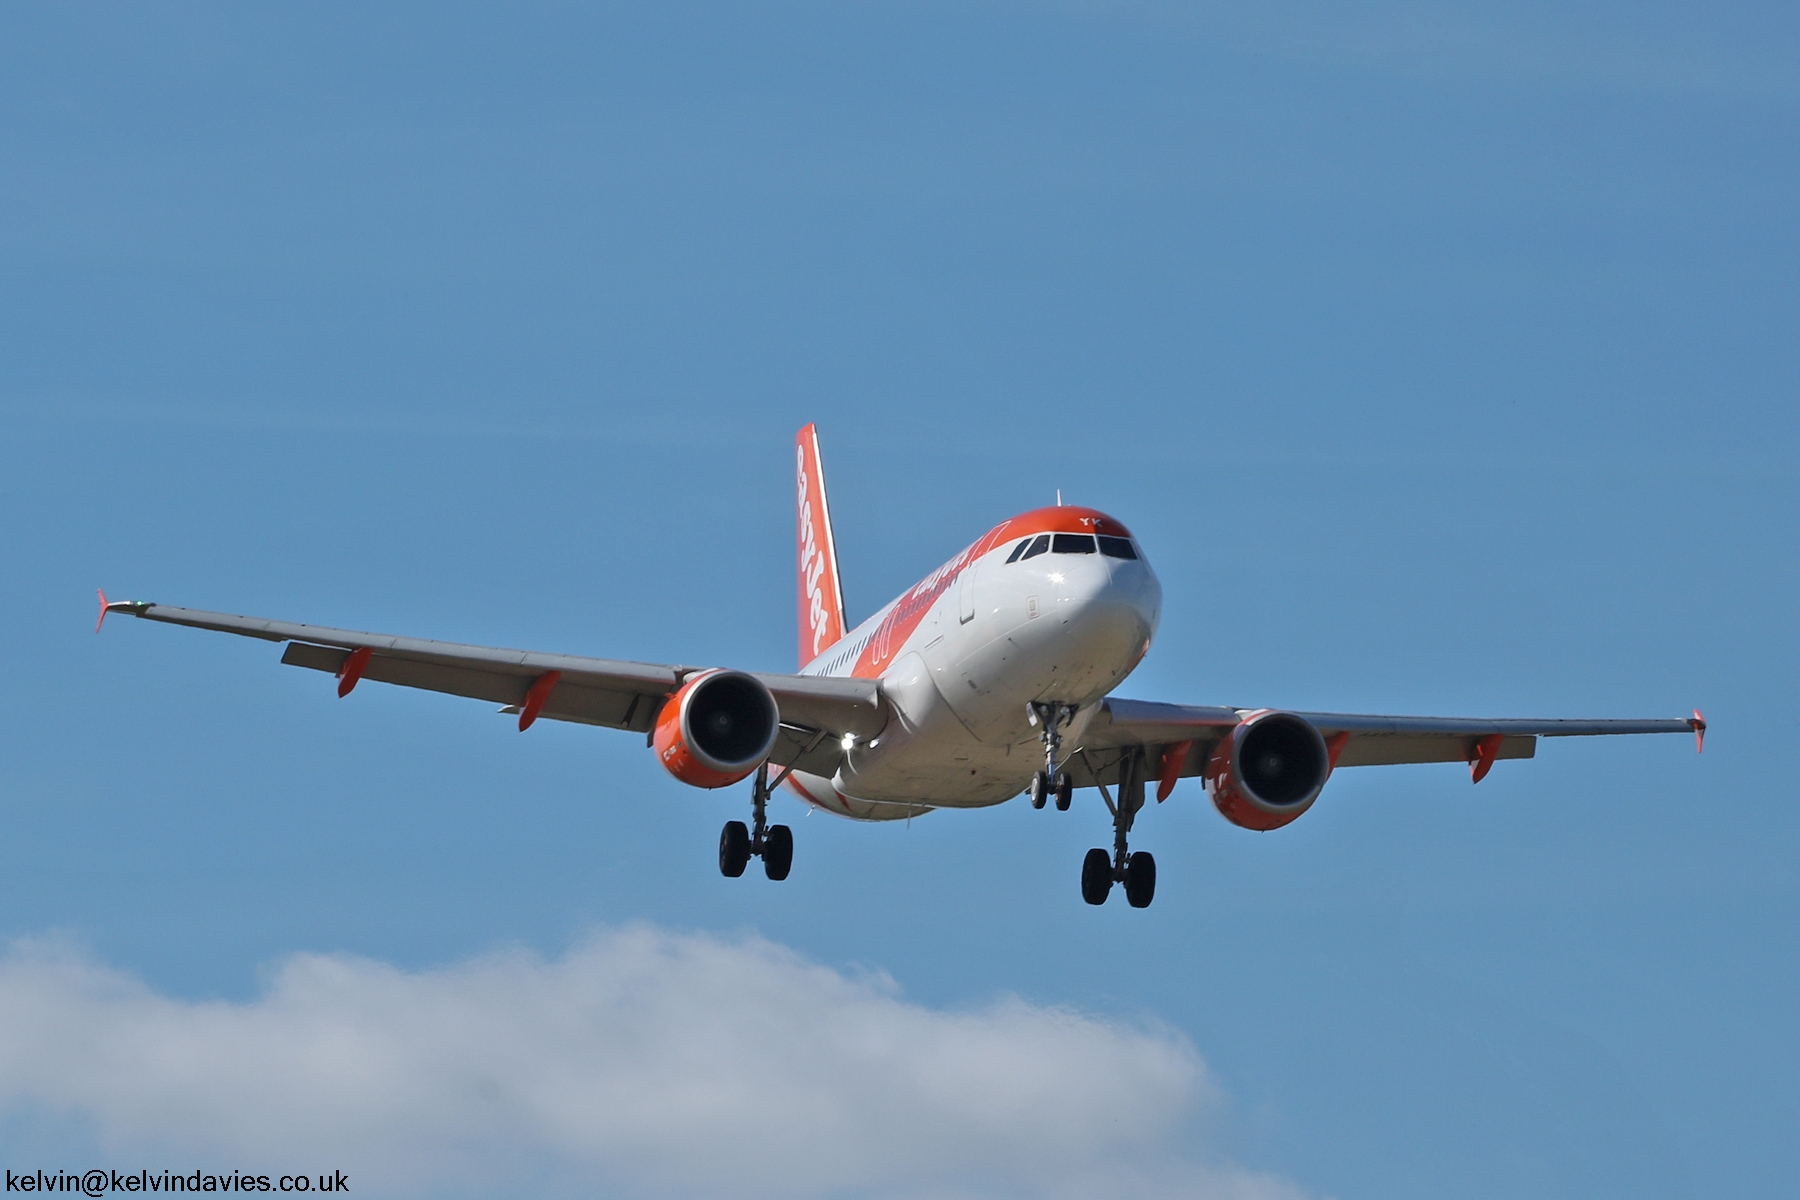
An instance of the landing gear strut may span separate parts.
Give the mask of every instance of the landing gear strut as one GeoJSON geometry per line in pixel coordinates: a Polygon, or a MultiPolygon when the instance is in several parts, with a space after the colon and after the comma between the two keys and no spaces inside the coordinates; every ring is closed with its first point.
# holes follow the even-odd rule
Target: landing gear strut
{"type": "MultiPolygon", "coordinates": [[[[741,877],[751,857],[762,857],[766,876],[775,882],[787,878],[792,865],[793,841],[791,829],[784,825],[768,826],[766,819],[766,804],[773,787],[768,778],[768,766],[766,762],[757,768],[753,789],[753,827],[748,827],[741,821],[728,821],[722,830],[719,849],[720,872],[727,877],[741,877]]],[[[788,774],[785,769],[774,783],[778,783],[788,774]]]]}
{"type": "Polygon", "coordinates": [[[1136,815],[1145,802],[1145,761],[1141,748],[1127,752],[1120,765],[1119,795],[1116,804],[1101,784],[1100,793],[1114,817],[1114,847],[1111,855],[1099,847],[1088,851],[1083,863],[1081,885],[1083,900],[1092,905],[1104,904],[1115,881],[1123,884],[1128,903],[1135,908],[1145,908],[1152,902],[1155,890],[1155,861],[1148,852],[1130,852],[1128,845],[1128,836],[1136,815]]]}
{"type": "Polygon", "coordinates": [[[1032,702],[1027,704],[1028,721],[1040,730],[1040,735],[1045,747],[1045,768],[1034,775],[1030,788],[1030,797],[1033,808],[1042,809],[1048,798],[1054,795],[1058,811],[1067,811],[1071,803],[1073,787],[1072,776],[1067,772],[1058,770],[1058,760],[1062,743],[1061,729],[1072,721],[1076,711],[1076,706],[1053,702],[1032,702]]]}

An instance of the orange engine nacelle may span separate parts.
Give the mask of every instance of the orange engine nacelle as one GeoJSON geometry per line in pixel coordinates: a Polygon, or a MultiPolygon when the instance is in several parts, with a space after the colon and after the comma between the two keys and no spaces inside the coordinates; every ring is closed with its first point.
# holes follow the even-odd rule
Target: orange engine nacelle
{"type": "Polygon", "coordinates": [[[1242,828],[1260,831],[1274,830],[1293,821],[1311,806],[1332,770],[1332,756],[1321,733],[1305,719],[1289,713],[1265,710],[1242,720],[1212,752],[1203,771],[1205,785],[1218,811],[1229,821],[1242,828]]]}
{"type": "Polygon", "coordinates": [[[694,676],[668,698],[656,719],[652,739],[660,763],[676,778],[689,785],[706,788],[724,787],[742,780],[764,762],[773,747],[779,726],[779,707],[767,687],[752,676],[737,671],[713,670],[694,676]]]}

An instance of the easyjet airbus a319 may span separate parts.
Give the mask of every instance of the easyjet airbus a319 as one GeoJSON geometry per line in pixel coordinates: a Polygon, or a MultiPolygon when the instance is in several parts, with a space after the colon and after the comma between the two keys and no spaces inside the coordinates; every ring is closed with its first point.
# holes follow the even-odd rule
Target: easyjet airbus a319
{"type": "Polygon", "coordinates": [[[1219,814],[1244,830],[1273,831],[1307,812],[1336,768],[1382,764],[1466,762],[1478,783],[1497,760],[1533,757],[1538,737],[1686,732],[1704,737],[1705,720],[1501,720],[1360,715],[1185,705],[1126,699],[1112,693],[1150,649],[1160,616],[1162,590],[1143,549],[1120,521],[1088,507],[1057,505],[1006,519],[854,629],[847,629],[816,432],[809,424],[796,444],[799,668],[793,675],[634,662],[479,647],[100,598],[102,611],[287,643],[281,662],[334,674],[340,698],[366,679],[501,703],[523,732],[541,717],[643,733],[667,772],[690,786],[719,789],[751,778],[751,822],[726,822],[718,845],[720,870],[738,877],[757,856],[770,880],[788,876],[794,851],[790,828],[765,820],[771,789],[784,784],[815,809],[859,820],[907,819],[936,809],[985,807],[1027,794],[1033,806],[1068,810],[1074,788],[1096,788],[1113,818],[1113,848],[1089,850],[1080,872],[1083,899],[1101,905],[1117,882],[1135,908],[1151,904],[1156,878],[1152,855],[1129,850],[1128,836],[1150,790],[1162,802],[1182,777],[1199,776],[1219,814]]]}

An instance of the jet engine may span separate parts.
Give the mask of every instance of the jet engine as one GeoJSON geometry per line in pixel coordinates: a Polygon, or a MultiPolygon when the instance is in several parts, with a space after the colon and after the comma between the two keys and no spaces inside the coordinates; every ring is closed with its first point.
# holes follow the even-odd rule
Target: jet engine
{"type": "Polygon", "coordinates": [[[774,744],[779,726],[779,707],[767,687],[754,677],[737,671],[713,670],[697,675],[682,685],[664,704],[654,725],[653,742],[659,761],[674,777],[694,787],[717,788],[738,782],[755,770],[767,757],[774,744]]]}
{"type": "Polygon", "coordinates": [[[1311,806],[1332,770],[1331,756],[1320,732],[1305,719],[1289,713],[1265,710],[1242,720],[1212,752],[1203,773],[1206,788],[1219,812],[1236,826],[1259,831],[1273,830],[1292,822],[1311,806]]]}

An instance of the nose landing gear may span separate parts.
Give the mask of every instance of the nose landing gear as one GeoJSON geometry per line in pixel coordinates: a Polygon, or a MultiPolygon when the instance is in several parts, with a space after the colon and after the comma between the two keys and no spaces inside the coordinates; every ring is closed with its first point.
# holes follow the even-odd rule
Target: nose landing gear
{"type": "Polygon", "coordinates": [[[1058,811],[1066,811],[1071,807],[1073,784],[1071,775],[1065,771],[1054,776],[1049,772],[1041,771],[1034,775],[1029,793],[1033,808],[1042,809],[1053,795],[1058,811]]]}
{"type": "Polygon", "coordinates": [[[1058,811],[1068,811],[1072,800],[1073,782],[1069,772],[1058,770],[1058,759],[1062,743],[1061,729],[1072,721],[1076,711],[1076,706],[1053,702],[1032,702],[1027,704],[1027,716],[1030,724],[1040,729],[1040,735],[1045,747],[1045,768],[1034,775],[1029,792],[1032,807],[1041,809],[1053,794],[1058,811]]]}
{"type": "Polygon", "coordinates": [[[1145,801],[1144,759],[1141,749],[1126,753],[1120,765],[1119,796],[1115,804],[1104,786],[1100,786],[1101,795],[1113,817],[1115,837],[1112,855],[1100,848],[1091,849],[1084,858],[1081,879],[1082,898],[1091,905],[1104,904],[1115,881],[1123,884],[1128,903],[1135,908],[1148,908],[1154,897],[1156,877],[1155,861],[1148,852],[1129,852],[1128,836],[1136,815],[1145,801]]]}
{"type": "MultiPolygon", "coordinates": [[[[722,830],[719,848],[719,864],[722,875],[733,878],[742,876],[751,857],[762,857],[766,876],[773,881],[785,880],[792,868],[793,842],[791,829],[784,825],[768,826],[766,820],[766,803],[773,789],[768,777],[768,766],[766,761],[756,772],[753,790],[753,828],[740,821],[728,821],[722,830]]],[[[785,769],[777,782],[787,774],[785,769]]]]}

